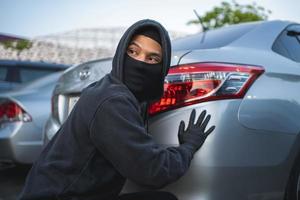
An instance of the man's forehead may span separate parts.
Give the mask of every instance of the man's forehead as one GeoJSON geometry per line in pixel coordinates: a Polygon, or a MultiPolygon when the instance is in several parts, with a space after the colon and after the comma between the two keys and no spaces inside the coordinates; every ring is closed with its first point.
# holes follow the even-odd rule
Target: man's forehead
{"type": "Polygon", "coordinates": [[[135,35],[131,41],[129,45],[134,45],[139,47],[148,52],[154,53],[160,55],[162,54],[162,49],[160,44],[156,41],[151,38],[148,37],[143,35],[135,35]]]}

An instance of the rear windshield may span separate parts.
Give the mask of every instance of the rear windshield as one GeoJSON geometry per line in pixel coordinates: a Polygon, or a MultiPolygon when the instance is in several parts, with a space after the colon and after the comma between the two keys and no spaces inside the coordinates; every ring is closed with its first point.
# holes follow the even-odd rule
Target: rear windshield
{"type": "Polygon", "coordinates": [[[241,36],[255,28],[259,23],[255,22],[257,23],[250,23],[235,25],[230,26],[208,31],[204,33],[201,33],[174,40],[172,44],[173,48],[174,51],[185,50],[204,49],[208,49],[217,48],[225,46],[229,44],[235,40],[241,37],[241,36]]]}
{"type": "Polygon", "coordinates": [[[42,69],[28,68],[22,68],[18,71],[20,71],[20,82],[25,83],[32,81],[39,78],[43,77],[52,73],[56,71],[52,70],[42,69]]]}
{"type": "Polygon", "coordinates": [[[52,73],[49,75],[43,76],[45,77],[38,78],[33,81],[23,84],[22,85],[22,86],[18,88],[21,89],[25,88],[30,89],[43,88],[49,86],[47,85],[51,85],[51,88],[58,80],[58,79],[62,73],[63,72],[54,72],[56,73],[52,73]]]}
{"type": "Polygon", "coordinates": [[[3,67],[0,66],[0,82],[2,82],[6,81],[7,72],[7,68],[3,67]]]}

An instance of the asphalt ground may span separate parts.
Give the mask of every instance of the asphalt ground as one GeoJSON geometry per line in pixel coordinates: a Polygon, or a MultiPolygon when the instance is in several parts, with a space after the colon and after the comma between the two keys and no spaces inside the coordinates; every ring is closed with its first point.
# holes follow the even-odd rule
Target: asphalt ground
{"type": "Polygon", "coordinates": [[[31,166],[28,165],[24,166],[17,166],[0,164],[0,200],[16,200],[22,189],[28,172],[29,171],[31,166]]]}

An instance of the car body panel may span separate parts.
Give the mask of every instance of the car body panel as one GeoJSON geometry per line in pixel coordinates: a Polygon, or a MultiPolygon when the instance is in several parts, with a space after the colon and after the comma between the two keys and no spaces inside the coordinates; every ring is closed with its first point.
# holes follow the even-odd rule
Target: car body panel
{"type": "Polygon", "coordinates": [[[248,128],[273,132],[280,132],[292,134],[299,134],[300,130],[300,125],[299,121],[300,117],[300,92],[292,92],[300,89],[300,74],[289,74],[271,73],[267,73],[262,76],[257,81],[250,89],[242,102],[238,113],[240,122],[248,128]],[[262,84],[265,87],[261,87],[262,84]]]}
{"type": "Polygon", "coordinates": [[[265,73],[260,77],[255,82],[250,88],[241,105],[239,112],[239,119],[242,124],[249,128],[270,131],[278,131],[297,134],[300,130],[300,126],[297,120],[300,118],[300,97],[299,93],[290,91],[297,91],[300,86],[300,64],[295,62],[272,51],[270,51],[275,40],[283,29],[290,24],[287,22],[273,23],[266,23],[267,26],[258,26],[248,34],[243,36],[227,46],[220,49],[196,50],[191,52],[181,59],[180,64],[188,63],[192,63],[196,60],[199,62],[211,62],[212,57],[214,62],[220,62],[261,66],[265,69],[265,73]],[[261,40],[251,40],[248,38],[255,37],[251,34],[255,34],[262,38],[261,40]],[[273,117],[270,117],[270,113],[273,113],[273,117]],[[270,104],[274,106],[267,106],[270,104]],[[259,41],[259,44],[255,42],[259,41]]]}
{"type": "MultiPolygon", "coordinates": [[[[282,199],[284,193],[278,189],[284,187],[287,181],[289,171],[282,170],[285,166],[285,162],[290,159],[289,155],[295,141],[296,135],[285,134],[280,132],[269,134],[263,131],[255,131],[245,128],[240,124],[236,115],[240,106],[241,100],[227,100],[223,101],[207,102],[164,113],[151,119],[149,129],[154,138],[158,143],[167,144],[171,146],[178,145],[177,133],[180,121],[184,120],[187,124],[190,113],[194,107],[198,115],[204,109],[213,115],[208,125],[217,124],[215,131],[208,137],[205,143],[195,155],[190,168],[185,176],[175,183],[168,186],[163,189],[175,193],[179,199],[220,199],[223,195],[231,199],[248,199],[252,196],[268,198],[282,199]],[[269,180],[257,185],[253,183],[255,175],[257,180],[269,180]],[[269,190],[273,192],[264,193],[269,190]],[[233,190],[238,191],[234,194],[233,190]]],[[[137,185],[128,180],[123,190],[124,193],[144,190],[148,189],[137,185]]]]}

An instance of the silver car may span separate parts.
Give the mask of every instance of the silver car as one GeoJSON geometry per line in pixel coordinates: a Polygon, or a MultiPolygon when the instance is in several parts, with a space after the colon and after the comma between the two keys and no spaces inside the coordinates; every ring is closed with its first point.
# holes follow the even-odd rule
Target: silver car
{"type": "Polygon", "coordinates": [[[51,108],[51,95],[57,81],[62,72],[56,72],[39,79],[38,79],[10,92],[1,93],[0,98],[0,162],[10,164],[28,164],[33,163],[41,151],[43,142],[42,139],[42,130],[49,116],[51,108]]]}
{"type": "Polygon", "coordinates": [[[18,87],[28,83],[34,80],[48,75],[56,72],[66,70],[69,65],[42,62],[34,61],[9,60],[0,60],[0,93],[7,92],[17,88],[18,87]]]}
{"type": "MultiPolygon", "coordinates": [[[[238,200],[247,199],[251,200],[282,199],[300,200],[300,91],[300,24],[284,21],[264,21],[234,25],[193,35],[173,41],[172,65],[168,75],[165,80],[165,92],[161,100],[152,104],[149,109],[150,118],[149,125],[149,131],[157,142],[166,145],[178,145],[177,135],[179,123],[183,119],[186,123],[193,108],[198,114],[205,109],[213,116],[209,125],[216,125],[216,129],[207,139],[203,146],[195,155],[190,168],[186,175],[175,183],[168,186],[162,190],[173,192],[180,200],[238,200]]],[[[84,63],[66,71],[61,78],[54,92],[52,114],[45,127],[45,142],[52,138],[60,126],[66,119],[72,108],[80,96],[80,91],[90,83],[98,80],[111,70],[111,60],[99,60],[84,63]]],[[[145,189],[128,180],[122,192],[132,192],[145,189]]]]}

